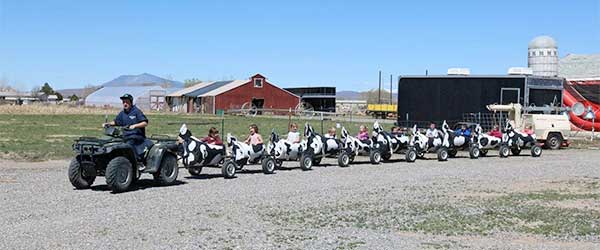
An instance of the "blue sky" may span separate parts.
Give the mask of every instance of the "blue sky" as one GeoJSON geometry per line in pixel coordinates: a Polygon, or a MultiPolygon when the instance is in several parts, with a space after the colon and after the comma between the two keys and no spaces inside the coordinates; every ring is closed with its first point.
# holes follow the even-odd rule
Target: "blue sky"
{"type": "Polygon", "coordinates": [[[21,89],[28,90],[47,81],[56,88],[72,88],[104,83],[122,74],[137,74],[145,72],[182,81],[189,78],[209,80],[243,79],[258,71],[280,86],[336,86],[340,90],[363,90],[377,87],[377,70],[382,70],[387,83],[390,75],[424,74],[427,68],[431,74],[445,74],[448,67],[468,67],[473,74],[505,74],[510,66],[526,66],[527,43],[535,36],[545,34],[557,39],[561,56],[571,53],[600,53],[600,0],[564,1],[324,1],[37,1],[0,0],[0,78],[21,89]]]}

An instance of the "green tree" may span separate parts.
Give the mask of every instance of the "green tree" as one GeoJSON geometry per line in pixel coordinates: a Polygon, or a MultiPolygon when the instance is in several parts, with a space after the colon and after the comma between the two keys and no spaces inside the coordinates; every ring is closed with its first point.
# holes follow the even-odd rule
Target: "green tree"
{"type": "Polygon", "coordinates": [[[40,90],[47,95],[51,95],[56,93],[55,92],[51,86],[46,82],[41,88],[40,90]]]}
{"type": "Polygon", "coordinates": [[[68,100],[75,102],[79,100],[79,97],[74,94],[68,98],[70,99],[68,100]]]}

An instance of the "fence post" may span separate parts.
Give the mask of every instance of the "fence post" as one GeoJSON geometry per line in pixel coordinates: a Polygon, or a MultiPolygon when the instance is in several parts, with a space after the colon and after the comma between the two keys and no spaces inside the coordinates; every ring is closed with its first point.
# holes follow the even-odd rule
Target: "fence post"
{"type": "Polygon", "coordinates": [[[324,123],[323,118],[323,114],[322,112],[320,116],[321,124],[321,134],[325,133],[324,132],[324,123]]]}
{"type": "Polygon", "coordinates": [[[225,134],[224,125],[224,117],[222,117],[221,122],[221,135],[224,135],[225,134]]]}

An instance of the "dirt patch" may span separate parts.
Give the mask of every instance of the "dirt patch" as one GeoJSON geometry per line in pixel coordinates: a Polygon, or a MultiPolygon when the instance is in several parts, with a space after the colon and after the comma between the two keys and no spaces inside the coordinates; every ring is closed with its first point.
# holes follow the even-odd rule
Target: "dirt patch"
{"type": "Polygon", "coordinates": [[[555,180],[546,180],[517,182],[511,184],[506,186],[502,191],[509,192],[537,192],[547,190],[568,190],[575,193],[586,192],[586,193],[590,191],[590,188],[596,187],[596,188],[600,187],[600,178],[596,177],[583,176],[581,177],[571,178],[567,178],[555,180]]]}
{"type": "Polygon", "coordinates": [[[600,211],[600,200],[592,199],[579,199],[577,200],[572,200],[554,201],[548,202],[542,205],[546,206],[553,207],[568,209],[574,209],[600,211]]]}

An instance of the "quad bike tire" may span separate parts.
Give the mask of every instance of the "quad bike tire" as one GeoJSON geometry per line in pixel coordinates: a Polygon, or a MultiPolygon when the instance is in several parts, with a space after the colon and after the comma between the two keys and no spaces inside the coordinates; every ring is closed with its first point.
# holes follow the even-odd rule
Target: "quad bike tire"
{"type": "Polygon", "coordinates": [[[351,161],[351,158],[348,152],[342,151],[338,156],[338,165],[341,167],[348,167],[351,161]]]}
{"type": "Polygon", "coordinates": [[[238,167],[235,161],[231,160],[226,160],[223,164],[221,168],[222,169],[222,173],[225,179],[230,179],[235,177],[236,171],[238,168],[238,167]]]}
{"type": "Polygon", "coordinates": [[[542,154],[542,148],[539,146],[538,145],[534,145],[531,149],[531,153],[532,157],[540,157],[542,154]]]}
{"type": "Polygon", "coordinates": [[[442,147],[437,150],[437,157],[438,161],[447,161],[449,156],[449,152],[447,148],[446,147],[442,147]]]}
{"type": "Polygon", "coordinates": [[[264,157],[261,162],[262,168],[264,174],[273,174],[277,165],[275,160],[271,157],[264,157]]]}
{"type": "Polygon", "coordinates": [[[310,154],[302,154],[301,158],[300,159],[300,166],[303,171],[307,171],[312,169],[313,163],[314,160],[312,155],[310,154]]]}
{"type": "Polygon", "coordinates": [[[109,188],[115,193],[123,192],[128,190],[133,182],[135,178],[134,169],[130,161],[125,157],[123,156],[119,156],[112,159],[108,164],[106,170],[106,181],[109,188]]]}
{"type": "Polygon", "coordinates": [[[472,147],[470,147],[469,151],[469,155],[471,159],[477,159],[479,158],[481,154],[481,150],[478,147],[474,146],[472,147]]]}
{"type": "Polygon", "coordinates": [[[371,150],[369,153],[369,158],[371,163],[374,164],[379,164],[381,162],[382,156],[381,158],[381,153],[380,151],[375,149],[376,150],[371,150]]]}
{"type": "Polygon", "coordinates": [[[199,167],[189,167],[188,169],[188,173],[192,176],[200,176],[202,170],[202,166],[197,166],[199,167]]]}
{"type": "Polygon", "coordinates": [[[84,170],[84,166],[76,159],[72,159],[72,160],[69,165],[68,173],[69,179],[72,185],[77,189],[86,189],[90,188],[92,184],[93,184],[96,177],[95,174],[91,176],[86,176],[86,172],[84,170]]]}
{"type": "Polygon", "coordinates": [[[177,157],[174,155],[169,153],[165,153],[161,162],[160,167],[158,172],[153,174],[155,181],[160,185],[164,186],[169,185],[174,185],[177,180],[179,170],[177,161],[177,157]]]}
{"type": "Polygon", "coordinates": [[[517,156],[519,156],[521,152],[521,149],[519,148],[513,148],[511,149],[512,155],[517,156]]]}
{"type": "Polygon", "coordinates": [[[507,145],[501,145],[499,148],[499,156],[502,158],[507,158],[509,155],[511,150],[510,149],[507,145]]]}
{"type": "Polygon", "coordinates": [[[416,150],[414,149],[410,149],[406,152],[405,156],[405,160],[410,163],[415,162],[418,156],[418,154],[416,150]]]}

